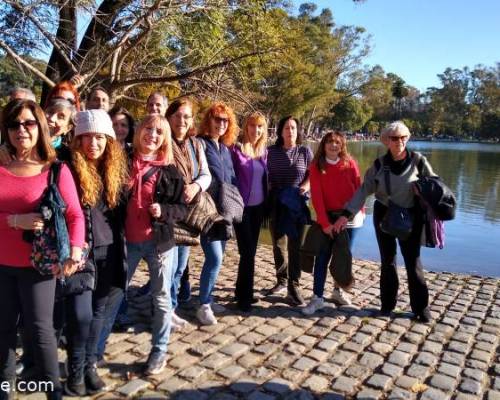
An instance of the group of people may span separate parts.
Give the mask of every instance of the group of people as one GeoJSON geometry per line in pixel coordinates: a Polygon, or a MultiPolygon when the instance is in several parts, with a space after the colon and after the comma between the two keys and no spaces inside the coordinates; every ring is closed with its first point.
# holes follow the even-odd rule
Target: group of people
{"type": "MultiPolygon", "coordinates": [[[[70,81],[59,82],[50,92],[42,108],[20,89],[2,111],[0,158],[0,224],[0,299],[4,316],[0,331],[0,380],[14,384],[16,376],[16,337],[21,332],[24,365],[35,364],[42,380],[53,382],[53,390],[47,393],[49,399],[98,393],[106,386],[97,373],[96,364],[101,359],[116,316],[126,308],[125,294],[139,262],[145,260],[149,273],[149,288],[153,304],[151,349],[144,371],[148,376],[160,373],[165,368],[170,331],[181,330],[189,323],[178,314],[179,297],[190,298],[188,261],[191,247],[200,242],[205,258],[199,279],[199,305],[195,316],[202,325],[216,325],[219,306],[211,298],[223,260],[226,244],[234,231],[240,256],[234,294],[237,308],[247,313],[258,300],[254,295],[255,258],[262,221],[269,216],[277,283],[266,294],[287,296],[288,301],[309,316],[323,307],[327,266],[331,258],[331,242],[321,250],[315,261],[313,296],[306,306],[300,290],[300,238],[304,225],[310,223],[309,198],[324,234],[331,238],[346,229],[350,247],[364,219],[363,204],[368,195],[375,193],[374,222],[382,260],[381,288],[381,313],[388,316],[395,307],[398,289],[396,266],[396,238],[381,231],[377,223],[384,215],[389,198],[383,176],[385,168],[370,167],[362,183],[356,161],[349,155],[345,136],[340,131],[329,131],[320,142],[315,155],[302,142],[299,121],[291,115],[281,119],[276,127],[277,142],[269,147],[267,119],[261,112],[252,112],[243,119],[241,133],[232,107],[219,101],[208,106],[196,127],[195,103],[181,96],[170,104],[160,92],[151,93],[146,104],[147,115],[137,125],[127,109],[110,106],[109,96],[101,86],[92,90],[82,111],[79,93],[70,81]],[[65,217],[71,246],[69,258],[59,261],[58,272],[44,276],[32,266],[32,245],[28,233],[42,230],[45,222],[37,207],[50,179],[53,164],[62,161],[57,187],[66,206],[65,217]],[[66,340],[68,375],[64,386],[60,383],[57,348],[63,330],[66,340]]],[[[405,147],[411,133],[402,122],[392,123],[380,135],[388,150],[380,162],[389,168],[393,191],[390,197],[405,207],[416,207],[411,185],[418,173],[413,154],[405,147]]],[[[419,255],[422,218],[416,218],[411,238],[399,241],[408,274],[411,305],[417,319],[429,321],[428,294],[419,255]]],[[[349,297],[335,284],[332,299],[340,305],[349,304],[349,297]]],[[[428,161],[422,156],[423,174],[434,175],[428,161]]],[[[9,398],[13,394],[2,386],[0,398],[9,398]]]]}

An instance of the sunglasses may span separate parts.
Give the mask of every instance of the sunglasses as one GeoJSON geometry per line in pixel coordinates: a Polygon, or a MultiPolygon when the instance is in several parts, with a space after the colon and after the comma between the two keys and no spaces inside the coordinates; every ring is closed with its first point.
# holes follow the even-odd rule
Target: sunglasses
{"type": "Polygon", "coordinates": [[[408,136],[389,136],[390,141],[395,142],[397,142],[401,140],[401,141],[405,141],[408,140],[408,136]]]}
{"type": "Polygon", "coordinates": [[[228,118],[224,118],[216,116],[213,116],[214,121],[220,124],[221,124],[223,123],[228,124],[229,120],[228,118]]]}
{"type": "Polygon", "coordinates": [[[23,122],[17,121],[13,121],[7,124],[7,129],[10,130],[19,130],[22,125],[26,130],[31,130],[38,126],[38,122],[35,120],[27,120],[23,122]]]}

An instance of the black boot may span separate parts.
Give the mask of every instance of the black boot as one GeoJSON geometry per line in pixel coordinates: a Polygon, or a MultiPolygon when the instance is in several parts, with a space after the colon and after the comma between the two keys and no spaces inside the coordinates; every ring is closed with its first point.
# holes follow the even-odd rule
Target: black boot
{"type": "Polygon", "coordinates": [[[74,373],[70,373],[66,381],[64,388],[64,392],[67,396],[76,397],[81,397],[85,396],[87,392],[83,374],[82,372],[74,373]]]}
{"type": "Polygon", "coordinates": [[[99,376],[97,372],[96,364],[94,364],[87,367],[85,371],[85,382],[87,390],[87,395],[95,394],[103,390],[106,386],[103,380],[99,376]]]}
{"type": "Polygon", "coordinates": [[[62,388],[57,388],[52,391],[46,393],[47,399],[48,400],[62,400],[63,398],[63,392],[62,388]]]}
{"type": "Polygon", "coordinates": [[[288,286],[288,291],[287,300],[294,306],[300,306],[304,305],[304,300],[300,292],[300,288],[298,284],[296,283],[289,283],[288,286]]]}

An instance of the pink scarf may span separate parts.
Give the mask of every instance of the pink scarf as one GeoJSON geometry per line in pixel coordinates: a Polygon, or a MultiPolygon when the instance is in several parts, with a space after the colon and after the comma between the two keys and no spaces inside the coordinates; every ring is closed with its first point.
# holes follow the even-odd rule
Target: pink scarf
{"type": "Polygon", "coordinates": [[[130,179],[128,185],[132,195],[132,197],[136,194],[138,203],[138,208],[142,208],[142,186],[143,184],[142,179],[145,174],[149,171],[151,167],[156,166],[162,166],[166,164],[163,161],[151,160],[148,159],[142,155],[134,152],[130,174],[130,179]]]}

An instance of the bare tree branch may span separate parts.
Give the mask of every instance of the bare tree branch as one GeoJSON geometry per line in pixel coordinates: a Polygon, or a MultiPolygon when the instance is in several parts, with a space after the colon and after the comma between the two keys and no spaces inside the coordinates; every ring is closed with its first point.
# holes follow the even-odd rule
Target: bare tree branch
{"type": "Polygon", "coordinates": [[[0,47],[4,49],[8,55],[12,57],[15,61],[21,64],[27,68],[35,74],[39,78],[46,83],[52,87],[56,84],[51,80],[44,74],[42,73],[35,67],[25,60],[20,56],[2,40],[0,40],[0,47]]]}
{"type": "Polygon", "coordinates": [[[31,11],[30,9],[26,9],[20,5],[17,1],[5,0],[11,7],[28,18],[38,29],[43,36],[50,42],[59,54],[60,57],[64,60],[67,65],[67,67],[71,69],[74,74],[78,73],[76,68],[68,57],[66,53],[57,39],[46,29],[44,27],[31,11]]]}
{"type": "Polygon", "coordinates": [[[149,83],[162,83],[175,81],[189,78],[189,77],[203,73],[214,69],[223,67],[246,58],[254,56],[262,53],[262,51],[256,51],[248,53],[229,59],[216,63],[211,64],[206,66],[194,69],[188,72],[182,73],[177,75],[167,76],[161,76],[140,78],[127,80],[119,82],[115,82],[112,86],[116,88],[126,86],[138,84],[149,83]]]}

